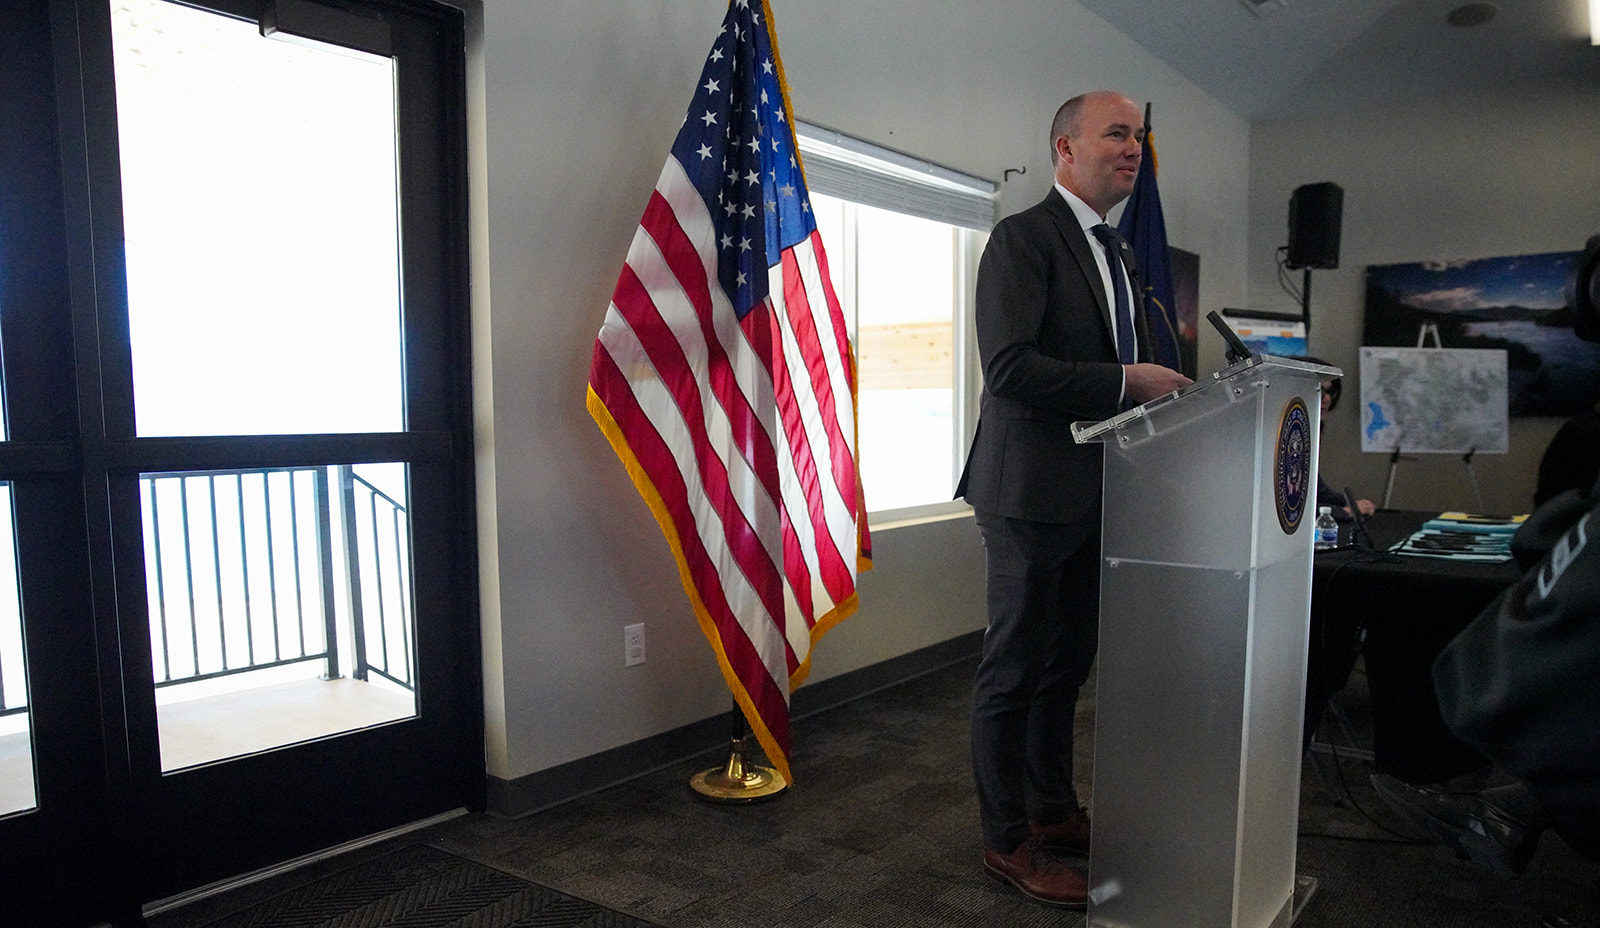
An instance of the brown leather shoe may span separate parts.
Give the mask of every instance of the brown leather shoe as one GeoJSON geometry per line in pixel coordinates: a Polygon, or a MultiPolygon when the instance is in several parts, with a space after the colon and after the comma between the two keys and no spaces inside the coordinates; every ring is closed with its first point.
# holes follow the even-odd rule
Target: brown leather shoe
{"type": "Polygon", "coordinates": [[[1065,821],[1051,824],[1030,823],[1030,832],[1034,837],[1042,839],[1044,846],[1053,850],[1065,850],[1087,855],[1090,849],[1091,827],[1087,812],[1081,808],[1065,821]]]}
{"type": "Polygon", "coordinates": [[[1002,853],[985,848],[984,869],[993,879],[1010,884],[1031,899],[1049,905],[1078,909],[1086,908],[1087,885],[1085,876],[1060,860],[1052,858],[1039,839],[1031,838],[1010,852],[1002,853]]]}

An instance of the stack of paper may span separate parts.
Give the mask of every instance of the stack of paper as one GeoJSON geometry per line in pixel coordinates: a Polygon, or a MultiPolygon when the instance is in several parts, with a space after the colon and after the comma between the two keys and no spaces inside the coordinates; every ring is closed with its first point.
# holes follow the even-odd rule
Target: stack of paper
{"type": "Polygon", "coordinates": [[[1510,540],[1527,515],[1507,517],[1481,515],[1462,512],[1445,512],[1426,522],[1417,532],[1390,550],[1395,553],[1414,556],[1486,561],[1504,561],[1511,559],[1510,540]]]}

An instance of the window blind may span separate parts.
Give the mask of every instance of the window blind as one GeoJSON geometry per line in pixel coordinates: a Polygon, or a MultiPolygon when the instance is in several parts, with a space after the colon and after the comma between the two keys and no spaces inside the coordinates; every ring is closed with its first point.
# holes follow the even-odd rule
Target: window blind
{"type": "Polygon", "coordinates": [[[995,221],[997,186],[993,183],[822,128],[795,121],[809,190],[817,193],[971,229],[989,232],[995,221]]]}

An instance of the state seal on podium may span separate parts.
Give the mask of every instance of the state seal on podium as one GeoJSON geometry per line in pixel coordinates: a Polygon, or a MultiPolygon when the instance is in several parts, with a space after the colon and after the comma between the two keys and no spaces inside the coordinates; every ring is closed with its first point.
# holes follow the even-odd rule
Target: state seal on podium
{"type": "Polygon", "coordinates": [[[1302,523],[1312,492],[1310,483],[1312,436],[1309,410],[1304,400],[1296,395],[1284,408],[1278,429],[1274,467],[1274,493],[1277,516],[1280,526],[1286,534],[1294,534],[1302,523]]]}

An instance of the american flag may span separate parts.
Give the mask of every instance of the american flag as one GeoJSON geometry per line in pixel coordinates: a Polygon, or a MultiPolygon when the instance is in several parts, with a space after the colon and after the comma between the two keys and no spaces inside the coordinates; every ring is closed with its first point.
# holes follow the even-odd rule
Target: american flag
{"type": "Polygon", "coordinates": [[[812,642],[855,609],[857,572],[870,567],[870,546],[856,460],[855,361],[809,203],[769,7],[765,1],[733,0],[626,258],[593,352],[587,406],[652,509],[676,559],[682,582],[729,687],[769,760],[790,783],[789,696],[809,672],[812,642]]]}

